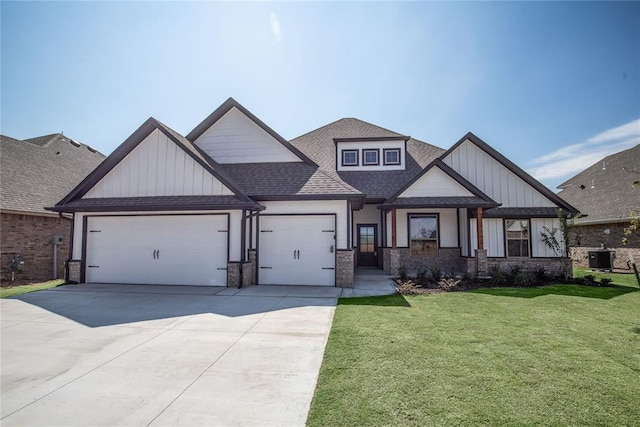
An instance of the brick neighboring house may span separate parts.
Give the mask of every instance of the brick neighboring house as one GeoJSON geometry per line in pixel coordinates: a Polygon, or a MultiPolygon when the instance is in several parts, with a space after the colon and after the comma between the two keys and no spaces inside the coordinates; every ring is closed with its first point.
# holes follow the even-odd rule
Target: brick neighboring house
{"type": "Polygon", "coordinates": [[[55,213],[44,210],[48,206],[52,206],[80,182],[90,172],[101,163],[105,156],[86,145],[77,142],[61,134],[52,134],[25,140],[19,140],[0,134],[1,149],[0,154],[0,219],[1,223],[0,272],[2,283],[10,281],[12,274],[10,264],[16,254],[21,255],[24,261],[24,269],[15,273],[15,280],[26,281],[44,281],[54,279],[53,264],[53,235],[62,235],[62,244],[57,246],[57,257],[56,276],[60,278],[64,277],[65,262],[68,258],[71,222],[55,213]]]}
{"type": "Polygon", "coordinates": [[[634,147],[606,157],[558,186],[562,190],[558,195],[581,211],[585,216],[577,220],[574,232],[580,235],[580,246],[572,249],[572,258],[577,265],[588,267],[588,252],[605,247],[616,252],[613,267],[619,269],[628,269],[629,255],[632,255],[636,263],[640,265],[640,235],[636,234],[630,236],[628,245],[622,245],[623,229],[629,226],[632,211],[640,212],[640,186],[633,187],[633,182],[640,179],[640,144],[634,147]]]}

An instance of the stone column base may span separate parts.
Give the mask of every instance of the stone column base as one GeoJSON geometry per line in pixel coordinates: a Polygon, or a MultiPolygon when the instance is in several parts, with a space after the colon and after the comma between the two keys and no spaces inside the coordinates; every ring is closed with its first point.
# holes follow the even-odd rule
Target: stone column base
{"type": "Polygon", "coordinates": [[[348,249],[341,249],[336,251],[336,287],[352,288],[354,281],[354,250],[348,249]]]}
{"type": "Polygon", "coordinates": [[[81,270],[82,262],[79,260],[67,260],[67,273],[66,282],[72,284],[76,284],[81,282],[81,270]]]}
{"type": "Polygon", "coordinates": [[[487,249],[475,249],[476,269],[476,276],[481,277],[488,276],[488,264],[487,249]]]}

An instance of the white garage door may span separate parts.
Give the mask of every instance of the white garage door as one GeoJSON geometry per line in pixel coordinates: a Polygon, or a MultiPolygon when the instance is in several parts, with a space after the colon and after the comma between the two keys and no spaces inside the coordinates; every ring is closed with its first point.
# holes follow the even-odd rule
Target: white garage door
{"type": "Polygon", "coordinates": [[[331,215],[278,215],[274,216],[262,215],[260,219],[259,242],[259,284],[335,286],[335,217],[331,215]]]}
{"type": "Polygon", "coordinates": [[[87,217],[86,262],[86,282],[91,283],[169,284],[179,285],[226,286],[228,251],[228,215],[178,215],[87,217]]]}

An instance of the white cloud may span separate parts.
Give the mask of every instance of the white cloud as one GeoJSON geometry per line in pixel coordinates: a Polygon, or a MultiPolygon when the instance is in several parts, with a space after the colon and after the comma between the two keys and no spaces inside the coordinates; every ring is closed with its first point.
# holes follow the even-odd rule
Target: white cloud
{"type": "Polygon", "coordinates": [[[606,130],[580,143],[568,145],[533,160],[534,164],[538,165],[530,169],[529,173],[537,179],[542,180],[549,180],[563,177],[568,178],[580,172],[608,155],[627,149],[640,143],[640,118],[620,126],[606,130]]]}
{"type": "Polygon", "coordinates": [[[274,37],[277,42],[280,42],[282,39],[282,31],[280,25],[279,20],[277,16],[274,12],[271,12],[270,17],[271,29],[274,37]]]}

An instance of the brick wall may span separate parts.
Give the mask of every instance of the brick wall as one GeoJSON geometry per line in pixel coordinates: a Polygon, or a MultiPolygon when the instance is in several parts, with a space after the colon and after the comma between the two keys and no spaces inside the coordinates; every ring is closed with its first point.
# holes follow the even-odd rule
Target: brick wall
{"type": "Polygon", "coordinates": [[[638,266],[640,263],[640,234],[636,233],[627,237],[630,242],[626,245],[622,245],[622,240],[624,236],[623,229],[629,225],[629,223],[614,223],[612,224],[604,224],[575,226],[571,232],[572,242],[578,234],[581,246],[571,248],[571,256],[575,264],[582,267],[588,267],[588,252],[600,249],[603,245],[608,249],[615,251],[614,263],[613,267],[617,269],[629,269],[627,263],[630,254],[633,258],[638,266]]]}
{"type": "Polygon", "coordinates": [[[0,218],[0,279],[3,283],[11,281],[11,272],[9,265],[15,254],[20,254],[24,258],[25,268],[21,271],[17,271],[15,276],[16,280],[21,280],[37,282],[51,280],[53,276],[53,235],[58,234],[63,235],[63,245],[58,245],[57,254],[57,272],[58,278],[64,278],[65,272],[65,262],[68,258],[70,233],[70,221],[57,217],[48,217],[1,213],[0,218]]]}
{"type": "Polygon", "coordinates": [[[354,279],[354,257],[355,251],[346,249],[347,250],[338,250],[336,254],[336,287],[350,288],[353,287],[354,279]]]}

